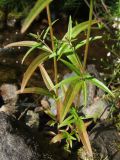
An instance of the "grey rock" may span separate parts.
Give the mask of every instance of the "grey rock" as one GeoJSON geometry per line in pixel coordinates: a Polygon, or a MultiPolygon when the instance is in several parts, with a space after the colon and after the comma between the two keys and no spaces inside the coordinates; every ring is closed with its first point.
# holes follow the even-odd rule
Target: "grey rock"
{"type": "Polygon", "coordinates": [[[13,114],[17,109],[16,103],[18,98],[18,95],[16,94],[17,88],[17,86],[13,84],[5,84],[1,85],[0,89],[1,91],[1,95],[5,104],[0,108],[0,113],[1,111],[9,114],[13,114]]]}
{"type": "Polygon", "coordinates": [[[91,133],[90,137],[94,153],[94,159],[97,160],[104,160],[106,158],[108,160],[119,160],[120,158],[120,135],[113,123],[110,124],[109,122],[105,121],[104,121],[102,122],[95,127],[91,133]]]}
{"type": "Polygon", "coordinates": [[[82,108],[82,112],[86,117],[91,118],[97,119],[98,118],[101,120],[103,120],[107,118],[109,114],[110,111],[109,110],[108,103],[103,99],[99,99],[95,101],[89,106],[85,107],[82,108]]]}
{"type": "Polygon", "coordinates": [[[45,137],[41,134],[38,135],[32,132],[31,132],[30,128],[22,124],[14,118],[10,116],[5,114],[4,112],[0,112],[0,160],[61,160],[64,158],[57,155],[59,154],[55,150],[51,150],[54,148],[51,146],[50,147],[47,141],[46,143],[45,137]]]}

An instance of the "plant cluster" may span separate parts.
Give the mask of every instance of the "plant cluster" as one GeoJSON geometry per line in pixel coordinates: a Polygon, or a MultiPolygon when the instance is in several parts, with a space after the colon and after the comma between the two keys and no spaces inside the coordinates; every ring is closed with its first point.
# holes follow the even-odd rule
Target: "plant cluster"
{"type": "Polygon", "coordinates": [[[16,42],[8,45],[5,47],[20,46],[25,46],[30,48],[23,58],[22,64],[28,55],[32,54],[35,49],[39,49],[40,53],[32,62],[27,69],[25,73],[22,81],[21,88],[17,93],[32,93],[41,94],[46,96],[51,97],[55,100],[56,104],[56,115],[52,113],[51,106],[45,110],[45,113],[49,115],[52,119],[47,123],[51,126],[57,126],[57,131],[53,133],[54,136],[51,141],[53,143],[60,142],[65,138],[67,149],[72,148],[72,144],[74,140],[81,141],[88,153],[92,156],[92,151],[89,139],[86,128],[87,127],[84,121],[85,117],[79,116],[77,112],[78,105],[74,104],[74,100],[81,91],[84,96],[84,107],[87,103],[87,83],[91,83],[102,89],[109,94],[114,97],[113,93],[101,82],[97,79],[90,75],[86,70],[87,57],[89,42],[100,38],[99,36],[94,38],[90,36],[91,25],[98,23],[98,20],[92,20],[93,1],[91,0],[90,7],[90,12],[89,21],[83,22],[74,26],[72,24],[72,20],[70,16],[69,20],[68,29],[67,31],[61,40],[57,39],[54,35],[52,26],[55,22],[51,22],[50,10],[49,9],[49,4],[52,0],[38,0],[25,21],[23,25],[22,32],[25,32],[30,25],[38,14],[46,7],[48,18],[49,27],[44,31],[40,34],[30,34],[37,40],[33,41],[28,41],[16,42]],[[39,68],[41,75],[46,86],[46,88],[36,87],[30,88],[26,88],[26,86],[33,73],[35,72],[36,68],[39,68]],[[71,71],[75,73],[73,76],[59,82],[58,81],[57,61],[59,61],[68,67],[71,71]],[[54,64],[55,82],[53,82],[43,64],[50,59],[54,59],[54,64]],[[77,49],[84,45],[86,45],[85,49],[84,62],[81,61],[77,53],[77,49]],[[81,42],[77,43],[77,36],[83,31],[87,30],[87,38],[81,42]],[[45,41],[48,36],[52,44],[52,47],[49,47],[45,41]],[[59,87],[61,89],[63,94],[59,97],[58,92],[59,87]]]}

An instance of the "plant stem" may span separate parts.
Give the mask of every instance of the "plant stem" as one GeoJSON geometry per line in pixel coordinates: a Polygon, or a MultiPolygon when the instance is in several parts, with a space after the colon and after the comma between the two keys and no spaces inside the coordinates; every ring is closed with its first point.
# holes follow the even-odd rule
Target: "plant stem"
{"type": "MultiPolygon", "coordinates": [[[[51,17],[49,5],[48,4],[46,8],[47,12],[47,16],[50,29],[50,34],[52,46],[52,50],[55,51],[54,40],[53,34],[53,30],[52,26],[51,17]]],[[[57,79],[58,73],[57,64],[57,60],[55,56],[54,59],[54,70],[55,84],[59,83],[58,82],[58,77],[57,79]]],[[[60,123],[60,113],[61,105],[62,105],[59,100],[56,101],[57,111],[57,119],[60,123]]],[[[58,87],[56,90],[56,95],[58,98],[58,87]]]]}
{"type": "Polygon", "coordinates": [[[89,40],[91,29],[92,16],[93,12],[93,0],[90,0],[90,8],[89,19],[89,23],[88,27],[87,36],[86,44],[84,57],[83,68],[85,72],[87,60],[88,52],[89,44],[89,40]]]}
{"type": "MultiPolygon", "coordinates": [[[[51,17],[49,5],[48,4],[46,8],[47,12],[47,16],[50,29],[50,34],[52,46],[52,47],[53,52],[55,48],[54,44],[53,31],[51,19],[51,17]]],[[[55,80],[55,84],[59,83],[58,82],[57,73],[58,75],[57,66],[57,61],[55,56],[54,59],[54,68],[55,80]]],[[[56,93],[57,94],[58,94],[57,91],[58,92],[56,88],[56,93]]]]}

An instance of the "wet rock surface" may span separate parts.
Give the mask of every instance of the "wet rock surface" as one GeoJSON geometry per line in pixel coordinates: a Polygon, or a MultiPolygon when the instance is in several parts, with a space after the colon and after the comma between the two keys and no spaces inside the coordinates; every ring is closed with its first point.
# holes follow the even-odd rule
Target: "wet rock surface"
{"type": "Polygon", "coordinates": [[[0,112],[0,160],[61,160],[65,159],[61,156],[63,155],[58,155],[58,151],[57,153],[55,147],[49,146],[49,145],[45,138],[42,134],[40,136],[40,134],[38,135],[32,132],[31,132],[30,128],[22,124],[14,118],[10,116],[3,112],[0,112]]]}

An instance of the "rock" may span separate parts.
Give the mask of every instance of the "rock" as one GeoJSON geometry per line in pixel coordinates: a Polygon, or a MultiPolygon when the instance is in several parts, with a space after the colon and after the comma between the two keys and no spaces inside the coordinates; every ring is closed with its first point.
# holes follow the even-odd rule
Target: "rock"
{"type": "Polygon", "coordinates": [[[120,158],[120,135],[116,128],[112,123],[110,124],[109,122],[105,121],[103,122],[102,122],[95,127],[92,132],[90,136],[91,141],[94,153],[94,159],[97,160],[105,159],[108,160],[119,160],[120,158]]]}
{"type": "Polygon", "coordinates": [[[10,114],[13,114],[17,109],[16,103],[18,98],[17,94],[16,93],[17,89],[16,85],[12,84],[3,84],[3,86],[2,84],[0,88],[2,99],[3,97],[4,104],[0,109],[0,111],[10,114]]]}
{"type": "Polygon", "coordinates": [[[97,100],[93,102],[90,106],[84,107],[83,107],[81,112],[85,115],[85,117],[97,119],[98,118],[101,120],[107,119],[108,116],[110,111],[110,107],[109,107],[107,102],[103,99],[98,98],[97,100]]]}
{"type": "Polygon", "coordinates": [[[65,159],[63,158],[61,153],[59,149],[60,154],[59,156],[55,149],[56,148],[55,146],[53,151],[53,145],[49,145],[45,138],[42,134],[39,134],[39,136],[35,133],[31,132],[30,128],[22,124],[14,118],[2,112],[0,112],[0,160],[42,160],[61,160],[65,159]]]}

